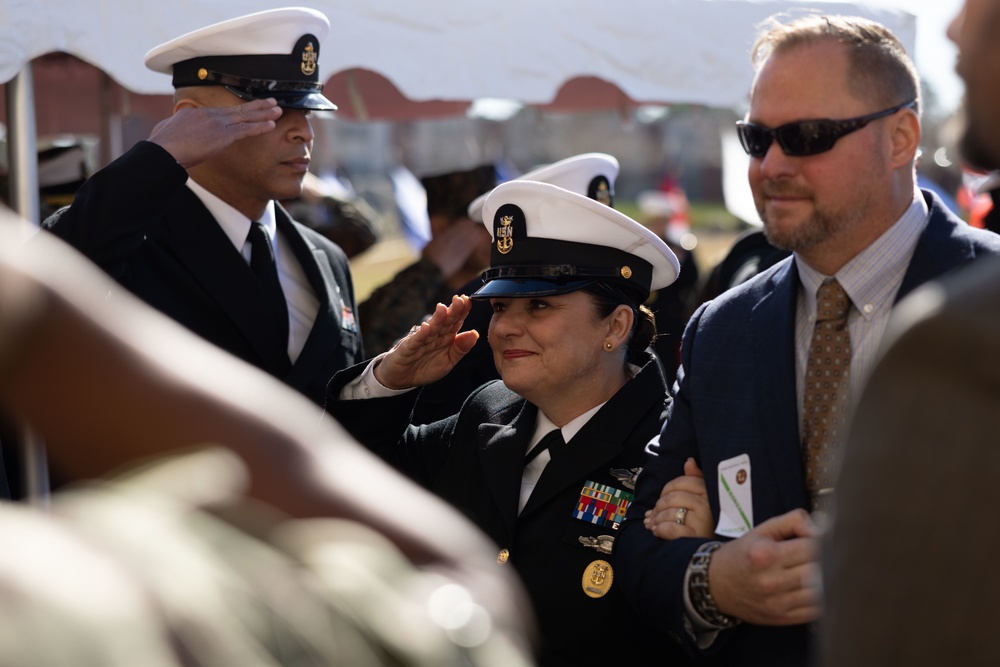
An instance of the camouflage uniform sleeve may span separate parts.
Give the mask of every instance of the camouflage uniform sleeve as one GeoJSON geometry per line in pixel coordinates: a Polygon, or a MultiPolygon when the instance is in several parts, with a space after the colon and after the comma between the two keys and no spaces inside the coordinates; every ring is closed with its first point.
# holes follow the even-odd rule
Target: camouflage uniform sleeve
{"type": "Polygon", "coordinates": [[[421,322],[441,299],[445,290],[445,279],[438,267],[429,260],[422,258],[397,274],[392,280],[378,288],[358,308],[365,353],[370,358],[388,350],[400,338],[406,334],[410,327],[421,322]]]}

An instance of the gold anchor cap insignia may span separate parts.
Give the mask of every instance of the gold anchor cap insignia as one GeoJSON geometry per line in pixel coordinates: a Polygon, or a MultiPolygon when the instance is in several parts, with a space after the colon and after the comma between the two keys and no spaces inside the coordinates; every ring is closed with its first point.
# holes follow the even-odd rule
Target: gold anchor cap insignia
{"type": "Polygon", "coordinates": [[[301,72],[305,75],[309,76],[316,72],[317,66],[318,55],[312,42],[307,42],[303,50],[301,66],[301,72]]]}
{"type": "Polygon", "coordinates": [[[499,225],[496,229],[496,245],[497,249],[500,254],[508,254],[513,248],[514,243],[512,226],[513,220],[513,215],[505,215],[500,217],[499,225]]]}
{"type": "Polygon", "coordinates": [[[595,200],[605,205],[610,206],[612,205],[611,193],[607,182],[602,180],[598,185],[595,196],[595,200]]]}

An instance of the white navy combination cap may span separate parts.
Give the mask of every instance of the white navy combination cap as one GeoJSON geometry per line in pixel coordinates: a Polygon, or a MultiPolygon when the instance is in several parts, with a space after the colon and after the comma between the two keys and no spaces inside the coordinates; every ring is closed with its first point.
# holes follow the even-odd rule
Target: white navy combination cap
{"type": "MultiPolygon", "coordinates": [[[[512,180],[523,180],[547,183],[558,186],[575,193],[587,196],[608,206],[613,206],[614,184],[620,169],[618,160],[609,154],[601,153],[586,153],[564,159],[528,172],[512,180]]],[[[489,192],[472,201],[468,207],[468,214],[471,220],[483,221],[483,206],[489,192]]]]}
{"type": "Polygon", "coordinates": [[[152,49],[145,56],[145,65],[155,71],[172,74],[174,87],[215,85],[222,86],[241,99],[248,100],[274,97],[280,107],[310,110],[336,110],[336,106],[323,96],[318,65],[320,43],[331,29],[328,18],[319,11],[301,7],[288,7],[258,12],[218,23],[187,33],[152,49]]]}
{"type": "Polygon", "coordinates": [[[484,286],[473,295],[473,299],[542,296],[571,292],[598,282],[615,287],[638,305],[647,299],[651,291],[663,288],[675,281],[679,272],[679,264],[675,255],[660,237],[628,216],[591,198],[550,184],[532,181],[512,180],[498,186],[491,191],[483,207],[484,221],[492,236],[490,269],[483,273],[484,286]]]}

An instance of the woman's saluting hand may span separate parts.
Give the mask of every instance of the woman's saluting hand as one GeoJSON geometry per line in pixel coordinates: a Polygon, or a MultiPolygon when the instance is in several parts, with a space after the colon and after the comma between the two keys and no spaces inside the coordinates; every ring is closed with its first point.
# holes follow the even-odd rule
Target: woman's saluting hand
{"type": "Polygon", "coordinates": [[[374,370],[376,380],[388,389],[402,389],[426,385],[444,377],[475,344],[479,336],[476,330],[460,332],[463,323],[471,308],[471,298],[455,295],[450,305],[438,304],[433,314],[424,322],[411,328],[410,332],[396,343],[380,360],[374,370]]]}

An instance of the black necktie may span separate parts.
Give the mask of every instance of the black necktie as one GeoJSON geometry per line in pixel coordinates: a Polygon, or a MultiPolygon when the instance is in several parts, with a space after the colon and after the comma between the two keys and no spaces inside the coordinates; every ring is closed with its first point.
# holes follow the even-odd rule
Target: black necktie
{"type": "Polygon", "coordinates": [[[262,224],[258,222],[252,222],[249,237],[251,245],[251,257],[250,266],[257,277],[262,289],[263,301],[269,316],[274,318],[282,341],[287,345],[288,337],[289,318],[287,304],[279,282],[276,264],[272,246],[262,224]]]}
{"type": "Polygon", "coordinates": [[[550,449],[550,457],[556,457],[560,447],[565,444],[560,429],[556,428],[545,435],[525,456],[525,466],[532,461],[546,449],[550,449]]]}

